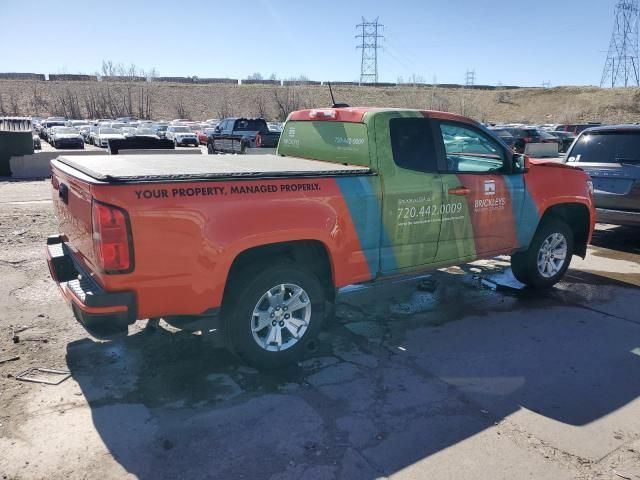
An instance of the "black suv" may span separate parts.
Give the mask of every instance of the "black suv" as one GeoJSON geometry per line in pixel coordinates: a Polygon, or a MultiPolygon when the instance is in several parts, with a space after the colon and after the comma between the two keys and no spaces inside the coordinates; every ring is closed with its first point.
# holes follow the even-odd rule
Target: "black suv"
{"type": "Polygon", "coordinates": [[[578,166],[587,172],[592,178],[594,190],[594,201],[596,208],[598,222],[620,225],[640,226],[640,125],[618,125],[592,128],[583,131],[567,153],[565,162],[578,166]]]}

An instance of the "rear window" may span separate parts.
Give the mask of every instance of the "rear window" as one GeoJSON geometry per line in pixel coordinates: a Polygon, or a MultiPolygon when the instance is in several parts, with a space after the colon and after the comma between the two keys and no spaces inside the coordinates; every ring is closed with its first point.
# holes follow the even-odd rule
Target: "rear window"
{"type": "Polygon", "coordinates": [[[423,118],[392,118],[389,124],[392,152],[394,161],[399,167],[417,171],[432,172],[437,171],[437,162],[432,133],[430,126],[430,120],[423,118]]]}
{"type": "Polygon", "coordinates": [[[240,131],[257,131],[261,133],[268,133],[269,131],[266,121],[259,119],[253,119],[249,120],[241,120],[237,121],[235,126],[235,130],[240,131]]]}
{"type": "Polygon", "coordinates": [[[511,138],[512,136],[510,132],[504,129],[494,129],[490,130],[492,131],[494,135],[505,138],[511,138]]]}
{"type": "Polygon", "coordinates": [[[640,131],[636,132],[617,132],[589,133],[582,135],[572,148],[568,156],[567,162],[598,163],[640,163],[640,131]]]}
{"type": "Polygon", "coordinates": [[[366,166],[370,166],[368,132],[365,124],[361,123],[338,122],[332,121],[290,121],[285,124],[278,146],[277,154],[342,163],[366,166]]]}

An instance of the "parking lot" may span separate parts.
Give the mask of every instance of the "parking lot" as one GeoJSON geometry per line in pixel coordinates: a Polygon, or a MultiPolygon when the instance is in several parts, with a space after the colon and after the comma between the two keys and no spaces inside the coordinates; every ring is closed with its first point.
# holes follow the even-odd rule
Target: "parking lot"
{"type": "Polygon", "coordinates": [[[55,231],[47,181],[0,182],[0,299],[0,359],[20,358],[0,364],[0,473],[3,478],[275,478],[431,478],[640,479],[640,238],[637,230],[599,225],[586,260],[575,258],[564,281],[546,293],[512,287],[507,259],[500,258],[433,273],[429,279],[384,284],[370,289],[355,289],[341,296],[334,319],[320,336],[321,342],[307,360],[282,372],[265,374],[244,366],[222,349],[215,333],[206,337],[178,332],[165,325],[148,332],[140,321],[125,340],[104,343],[91,340],[76,322],[49,277],[43,253],[43,238],[55,231]],[[14,377],[31,366],[69,370],[71,377],[57,386],[22,382],[14,377]]]}

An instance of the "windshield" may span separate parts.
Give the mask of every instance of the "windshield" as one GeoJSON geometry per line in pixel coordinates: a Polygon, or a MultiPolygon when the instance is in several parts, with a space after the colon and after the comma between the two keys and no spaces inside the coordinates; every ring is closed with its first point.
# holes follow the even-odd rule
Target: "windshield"
{"type": "Polygon", "coordinates": [[[191,132],[190,128],[186,127],[174,127],[173,131],[175,132],[184,133],[191,133],[191,132]]]}
{"type": "Polygon", "coordinates": [[[99,131],[100,134],[115,134],[119,133],[116,129],[106,127],[108,128],[100,128],[99,131]]]}
{"type": "Polygon", "coordinates": [[[574,162],[607,163],[640,163],[640,131],[629,131],[625,132],[596,132],[583,135],[573,147],[569,155],[568,162],[574,162]]]}

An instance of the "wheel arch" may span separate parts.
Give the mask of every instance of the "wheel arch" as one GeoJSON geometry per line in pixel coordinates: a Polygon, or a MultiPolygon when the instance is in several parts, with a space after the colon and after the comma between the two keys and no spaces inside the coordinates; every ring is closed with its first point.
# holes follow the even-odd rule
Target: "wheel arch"
{"type": "Polygon", "coordinates": [[[333,261],[330,251],[322,241],[313,239],[271,243],[251,247],[238,253],[232,261],[223,293],[223,300],[227,297],[228,291],[235,279],[239,278],[241,273],[252,266],[268,262],[272,262],[277,259],[286,259],[298,264],[307,265],[313,273],[317,275],[325,289],[327,298],[333,301],[335,297],[335,270],[333,261]]]}
{"type": "Polygon", "coordinates": [[[582,258],[585,258],[591,231],[591,215],[588,207],[581,203],[572,202],[568,203],[561,203],[552,205],[547,208],[541,218],[540,224],[552,218],[558,219],[564,221],[571,228],[574,238],[574,253],[582,258]]]}

